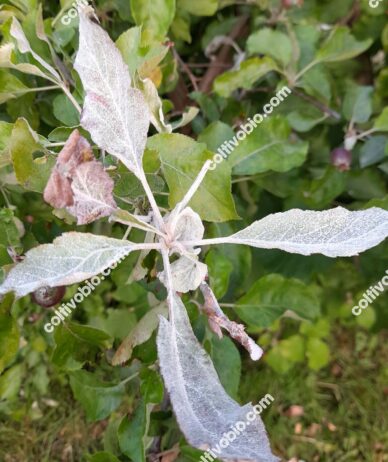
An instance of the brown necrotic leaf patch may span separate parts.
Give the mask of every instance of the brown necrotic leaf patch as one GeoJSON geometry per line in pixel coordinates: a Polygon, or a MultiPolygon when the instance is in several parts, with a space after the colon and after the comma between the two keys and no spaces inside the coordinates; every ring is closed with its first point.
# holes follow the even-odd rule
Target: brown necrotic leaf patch
{"type": "Polygon", "coordinates": [[[54,168],[44,191],[44,200],[55,208],[65,208],[76,217],[78,225],[86,224],[104,216],[108,216],[117,208],[113,196],[114,182],[105,171],[103,165],[95,159],[89,142],[81,136],[78,130],[74,130],[59,154],[54,168]]]}

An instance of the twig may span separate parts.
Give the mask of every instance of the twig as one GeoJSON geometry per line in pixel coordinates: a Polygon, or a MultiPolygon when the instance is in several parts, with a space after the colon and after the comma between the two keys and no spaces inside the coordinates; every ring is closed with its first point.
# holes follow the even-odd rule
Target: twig
{"type": "MultiPolygon", "coordinates": [[[[203,77],[201,81],[199,86],[199,90],[204,93],[207,93],[211,90],[213,82],[219,74],[220,75],[223,71],[222,67],[230,63],[230,60],[228,59],[231,47],[231,44],[224,44],[220,50],[217,56],[212,63],[208,70],[203,77]]],[[[235,40],[242,35],[243,31],[250,16],[245,15],[240,18],[235,26],[229,35],[230,39],[235,40]]]]}
{"type": "Polygon", "coordinates": [[[294,88],[292,89],[293,93],[294,93],[301,98],[310,103],[322,112],[327,115],[337,120],[341,120],[341,115],[337,112],[327,106],[323,103],[308,95],[294,88]]]}
{"type": "Polygon", "coordinates": [[[179,55],[177,51],[173,48],[172,50],[175,58],[179,63],[182,69],[188,76],[192,84],[194,91],[198,91],[197,79],[196,78],[189,67],[182,59],[179,55]]]}

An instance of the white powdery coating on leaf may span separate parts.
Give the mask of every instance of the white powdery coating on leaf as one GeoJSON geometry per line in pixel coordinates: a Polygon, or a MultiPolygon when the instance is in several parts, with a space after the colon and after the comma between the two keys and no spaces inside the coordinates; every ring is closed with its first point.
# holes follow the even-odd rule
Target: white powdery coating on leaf
{"type": "Polygon", "coordinates": [[[128,68],[124,62],[119,51],[105,31],[99,26],[91,21],[86,14],[80,12],[80,41],[79,48],[75,62],[75,67],[81,78],[86,94],[81,120],[82,126],[91,133],[93,141],[101,148],[120,159],[134,174],[139,175],[142,169],[142,156],[145,148],[150,119],[149,110],[141,92],[131,87],[131,81],[128,68]]]}
{"type": "MultiPolygon", "coordinates": [[[[174,295],[172,308],[173,316],[172,324],[161,316],[157,340],[159,357],[162,374],[171,399],[178,422],[189,443],[200,449],[211,448],[219,444],[224,433],[229,431],[239,421],[246,421],[246,414],[252,410],[252,406],[248,404],[242,407],[227,395],[220,382],[210,358],[198,342],[192,330],[184,305],[178,296],[174,295]]],[[[240,459],[261,462],[275,462],[279,460],[272,455],[265,429],[260,417],[256,416],[255,420],[226,448],[222,449],[219,457],[223,459],[240,459]]]]}
{"type": "MultiPolygon", "coordinates": [[[[178,292],[186,293],[192,290],[196,290],[207,275],[208,270],[207,265],[196,260],[191,259],[185,256],[181,256],[178,260],[174,261],[171,265],[171,270],[173,289],[178,292]]],[[[163,271],[157,275],[162,283],[167,287],[167,283],[165,271],[163,271]]]]}
{"type": "Polygon", "coordinates": [[[178,241],[193,241],[202,239],[204,232],[204,226],[200,217],[200,216],[189,207],[186,207],[179,215],[177,218],[174,233],[175,236],[178,241]]]}
{"type": "Polygon", "coordinates": [[[53,243],[41,245],[27,252],[24,260],[13,268],[0,288],[0,295],[12,291],[19,297],[23,296],[36,290],[41,287],[48,286],[52,287],[72,284],[83,281],[99,273],[128,253],[137,246],[129,242],[87,233],[69,232],[55,239],[53,243]]]}
{"type": "Polygon", "coordinates": [[[77,224],[81,225],[89,223],[99,218],[111,215],[117,207],[113,197],[114,182],[105,171],[101,163],[96,161],[92,161],[79,165],[75,171],[73,180],[71,186],[74,196],[74,206],[68,207],[68,211],[73,215],[77,217],[77,224]]]}
{"type": "Polygon", "coordinates": [[[352,212],[340,207],[322,212],[314,211],[304,211],[295,209],[282,213],[276,213],[254,223],[245,229],[225,239],[225,242],[248,245],[260,248],[274,248],[304,255],[319,253],[330,257],[349,256],[355,255],[377,245],[388,236],[388,212],[379,208],[372,208],[365,210],[352,212]]]}

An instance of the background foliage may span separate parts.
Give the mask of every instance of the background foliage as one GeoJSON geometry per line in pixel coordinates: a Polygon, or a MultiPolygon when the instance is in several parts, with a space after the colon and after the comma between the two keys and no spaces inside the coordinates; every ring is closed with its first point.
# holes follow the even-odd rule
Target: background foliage
{"type": "MultiPolygon", "coordinates": [[[[167,121],[177,127],[183,114],[184,121],[174,134],[155,134],[149,141],[144,165],[159,203],[167,209],[188,186],[182,178],[194,177],[202,162],[248,118],[258,112],[284,84],[294,92],[275,111],[207,180],[193,206],[205,221],[207,237],[226,235],[265,215],[295,207],[320,210],[341,204],[352,210],[376,205],[387,209],[388,137],[388,70],[386,66],[388,31],[383,2],[374,10],[366,0],[320,1],[311,0],[257,1],[209,0],[101,0],[93,4],[103,27],[117,43],[134,79],[150,78],[158,88],[167,121]],[[342,163],[337,150],[345,145],[352,153],[342,163]]],[[[356,319],[350,312],[368,286],[382,278],[388,267],[387,242],[357,257],[334,260],[321,256],[306,257],[275,251],[221,246],[206,253],[210,282],[231,318],[242,321],[267,354],[256,364],[228,338],[218,339],[207,329],[205,318],[197,312],[195,293],[186,300],[196,334],[210,353],[225,387],[237,400],[257,402],[267,392],[276,399],[264,416],[274,451],[285,460],[332,461],[382,461],[387,460],[388,428],[385,413],[387,402],[387,295],[382,295],[356,319]]],[[[155,254],[151,252],[141,265],[133,254],[75,310],[72,320],[50,335],[42,327],[53,314],[27,297],[15,302],[7,296],[0,306],[0,459],[6,462],[43,461],[140,462],[146,459],[169,461],[197,461],[201,453],[189,447],[178,430],[158,373],[154,333],[142,344],[127,350],[130,360],[122,367],[112,367],[111,360],[119,344],[147,312],[158,306],[166,293],[156,278],[155,254]],[[148,273],[147,284],[135,281],[135,273],[148,273]]],[[[8,56],[4,46],[0,52],[0,258],[4,273],[13,257],[76,227],[71,217],[46,205],[41,195],[61,144],[79,123],[79,117],[65,94],[38,75],[20,72],[21,63],[40,68],[37,61],[15,50],[8,56]]],[[[0,30],[3,46],[14,42],[9,32],[12,16],[20,21],[33,49],[62,73],[75,99],[82,105],[83,89],[72,65],[77,47],[77,19],[65,26],[61,21],[72,1],[7,0],[0,5],[0,30]]],[[[115,197],[122,208],[147,212],[148,206],[137,180],[96,151],[115,179],[115,197]]],[[[122,238],[124,229],[101,220],[81,229],[122,238]]],[[[65,301],[70,299],[78,287],[67,287],[65,301]]],[[[142,232],[131,231],[131,240],[140,240],[142,232]]],[[[142,330],[152,329],[144,322],[142,330]]]]}

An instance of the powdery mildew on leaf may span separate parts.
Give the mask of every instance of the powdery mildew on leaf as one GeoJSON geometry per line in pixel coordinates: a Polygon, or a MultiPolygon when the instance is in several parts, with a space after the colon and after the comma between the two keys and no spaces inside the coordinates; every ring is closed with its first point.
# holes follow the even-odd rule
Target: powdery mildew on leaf
{"type": "MultiPolygon", "coordinates": [[[[157,340],[159,357],[162,374],[171,399],[178,422],[189,443],[198,448],[204,450],[218,445],[224,433],[229,431],[239,421],[246,421],[246,414],[252,410],[252,406],[248,404],[242,407],[227,395],[220,382],[210,358],[201,346],[193,333],[185,308],[181,300],[176,295],[172,295],[170,299],[173,318],[170,322],[160,316],[160,325],[157,340]]],[[[279,460],[272,455],[265,429],[260,417],[256,416],[255,420],[226,448],[222,449],[219,457],[223,459],[236,459],[251,460],[259,462],[275,462],[279,460]]]]}
{"type": "MultiPolygon", "coordinates": [[[[199,261],[195,255],[190,258],[182,256],[171,264],[171,270],[173,289],[178,292],[186,293],[192,290],[196,290],[203,281],[207,275],[207,265],[199,261]]],[[[165,271],[158,274],[159,279],[167,286],[165,271]]]]}
{"type": "Polygon", "coordinates": [[[77,217],[77,225],[87,224],[99,218],[111,215],[116,208],[116,204],[113,198],[113,194],[114,182],[105,171],[102,164],[96,161],[91,161],[80,165],[76,170],[71,186],[74,196],[74,206],[68,207],[68,211],[73,215],[77,217]]]}
{"type": "Polygon", "coordinates": [[[136,248],[136,244],[130,242],[87,233],[69,232],[55,239],[53,243],[41,245],[27,252],[24,260],[13,268],[0,288],[0,295],[11,291],[15,292],[16,296],[20,297],[32,292],[41,287],[47,286],[52,287],[72,284],[83,281],[99,273],[136,248]]]}
{"type": "Polygon", "coordinates": [[[325,211],[304,211],[295,209],[282,213],[272,214],[254,223],[245,229],[229,237],[220,239],[220,241],[238,244],[243,244],[261,248],[274,248],[304,255],[319,253],[330,257],[351,256],[355,255],[379,244],[388,236],[388,212],[379,208],[372,208],[365,210],[351,212],[341,207],[325,211]]]}
{"type": "Polygon", "coordinates": [[[124,62],[119,51],[105,31],[98,25],[91,21],[85,12],[80,12],[80,36],[79,48],[75,62],[75,67],[81,78],[86,93],[81,120],[82,126],[89,131],[96,144],[118,158],[137,176],[141,175],[142,169],[142,157],[146,142],[150,119],[148,107],[140,90],[131,88],[131,80],[128,68],[124,62]]]}

